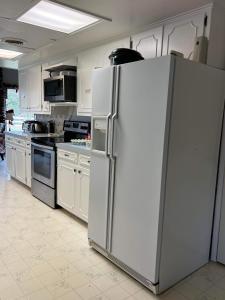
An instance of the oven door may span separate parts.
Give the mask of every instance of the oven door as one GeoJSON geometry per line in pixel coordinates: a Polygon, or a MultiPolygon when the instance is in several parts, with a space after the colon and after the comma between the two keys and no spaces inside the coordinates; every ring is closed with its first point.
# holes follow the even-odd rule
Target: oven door
{"type": "Polygon", "coordinates": [[[32,150],[31,154],[32,166],[32,178],[37,180],[42,183],[54,189],[55,187],[55,172],[56,164],[55,151],[53,147],[50,147],[43,145],[32,143],[32,150]]]}

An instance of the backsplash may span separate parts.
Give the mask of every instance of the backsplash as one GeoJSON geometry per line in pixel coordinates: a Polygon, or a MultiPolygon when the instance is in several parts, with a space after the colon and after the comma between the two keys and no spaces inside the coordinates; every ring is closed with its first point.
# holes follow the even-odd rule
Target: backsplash
{"type": "Polygon", "coordinates": [[[35,115],[35,119],[38,121],[46,122],[50,120],[53,120],[55,123],[55,132],[59,134],[62,134],[63,132],[63,126],[64,120],[73,120],[77,115],[77,111],[76,107],[72,106],[68,107],[52,107],[52,110],[51,115],[45,115],[37,114],[35,115]]]}

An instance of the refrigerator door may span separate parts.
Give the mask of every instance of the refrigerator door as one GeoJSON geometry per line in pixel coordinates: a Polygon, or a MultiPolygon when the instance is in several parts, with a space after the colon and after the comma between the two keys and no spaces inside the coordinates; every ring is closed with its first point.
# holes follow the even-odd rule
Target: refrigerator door
{"type": "Polygon", "coordinates": [[[118,111],[118,117],[115,121],[115,127],[113,141],[113,156],[116,160],[115,171],[114,194],[114,199],[112,215],[112,225],[111,254],[122,263],[155,285],[158,280],[158,264],[160,248],[159,242],[161,233],[160,229],[161,202],[162,178],[164,159],[164,148],[168,115],[167,105],[171,74],[171,57],[164,57],[159,59],[149,60],[123,65],[120,68],[118,111]]]}
{"type": "Polygon", "coordinates": [[[111,157],[110,146],[110,126],[112,115],[114,84],[114,78],[115,68],[110,67],[110,68],[96,70],[94,73],[93,82],[93,106],[92,129],[92,144],[91,159],[90,182],[89,214],[88,221],[88,235],[89,239],[106,250],[107,244],[108,213],[108,203],[110,191],[110,170],[111,162],[110,155],[111,157]]]}

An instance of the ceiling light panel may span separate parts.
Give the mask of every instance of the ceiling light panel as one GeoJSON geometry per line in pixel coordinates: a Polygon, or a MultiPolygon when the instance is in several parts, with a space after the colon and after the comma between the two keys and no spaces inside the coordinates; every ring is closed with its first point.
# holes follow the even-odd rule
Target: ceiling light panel
{"type": "Polygon", "coordinates": [[[16,19],[19,21],[30,24],[69,34],[80,29],[99,21],[99,18],[96,17],[66,6],[46,0],[42,0],[39,2],[18,18],[16,19]]]}
{"type": "Polygon", "coordinates": [[[0,60],[1,58],[8,59],[12,59],[22,54],[23,54],[23,53],[15,51],[8,50],[4,49],[0,49],[0,60]]]}

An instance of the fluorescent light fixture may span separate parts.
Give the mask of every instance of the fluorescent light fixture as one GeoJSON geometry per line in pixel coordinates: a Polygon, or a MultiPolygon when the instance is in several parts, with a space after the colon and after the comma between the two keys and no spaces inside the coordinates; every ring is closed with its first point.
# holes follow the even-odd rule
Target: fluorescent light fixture
{"type": "Polygon", "coordinates": [[[92,24],[100,20],[99,18],[80,11],[76,9],[71,8],[64,5],[47,0],[42,0],[39,2],[18,18],[16,19],[19,21],[30,24],[69,34],[82,28],[92,24]]]}
{"type": "Polygon", "coordinates": [[[23,53],[15,51],[8,50],[4,49],[0,49],[0,58],[8,59],[12,59],[22,54],[23,54],[23,53]]]}

